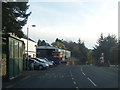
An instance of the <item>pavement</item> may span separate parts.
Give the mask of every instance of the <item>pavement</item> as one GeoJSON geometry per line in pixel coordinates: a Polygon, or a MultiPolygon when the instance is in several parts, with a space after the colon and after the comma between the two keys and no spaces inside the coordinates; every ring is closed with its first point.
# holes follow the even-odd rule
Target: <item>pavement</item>
{"type": "Polygon", "coordinates": [[[38,70],[32,71],[28,71],[24,72],[21,76],[15,79],[10,81],[3,84],[3,88],[73,88],[77,89],[82,88],[118,88],[118,70],[116,68],[110,67],[100,67],[92,65],[71,65],[67,66],[63,65],[58,65],[58,66],[50,68],[47,70],[41,70],[43,71],[38,70]]]}
{"type": "Polygon", "coordinates": [[[2,81],[2,88],[10,88],[14,86],[18,83],[19,83],[19,81],[29,76],[29,75],[33,75],[36,71],[32,71],[28,70],[30,71],[23,71],[21,75],[11,80],[7,81],[2,81]]]}

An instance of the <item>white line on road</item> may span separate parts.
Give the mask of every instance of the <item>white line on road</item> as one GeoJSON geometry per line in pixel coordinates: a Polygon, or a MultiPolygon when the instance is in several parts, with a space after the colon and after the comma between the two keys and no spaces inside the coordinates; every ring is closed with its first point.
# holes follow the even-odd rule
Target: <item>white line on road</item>
{"type": "Polygon", "coordinates": [[[78,88],[77,86],[76,88],[78,88]]]}
{"type": "Polygon", "coordinates": [[[83,72],[82,73],[85,77],[85,73],[83,72]]]}
{"type": "Polygon", "coordinates": [[[73,76],[71,71],[70,69],[70,73],[71,77],[73,76]]]}
{"type": "Polygon", "coordinates": [[[71,79],[74,80],[74,78],[71,79]]]}
{"type": "MultiPolygon", "coordinates": [[[[72,80],[74,80],[71,70],[70,72],[72,80]]],[[[77,85],[75,81],[72,82],[76,85],[77,85]]],[[[77,90],[80,90],[78,89],[80,88],[76,87],[77,90]]]]}
{"type": "Polygon", "coordinates": [[[77,90],[79,90],[79,87],[76,87],[77,90]]]}
{"type": "Polygon", "coordinates": [[[83,71],[82,67],[81,66],[81,71],[83,71]]]}
{"type": "Polygon", "coordinates": [[[97,85],[88,77],[87,79],[96,87],[97,85]]]}
{"type": "Polygon", "coordinates": [[[74,84],[77,84],[75,83],[77,82],[73,81],[74,84]]]}

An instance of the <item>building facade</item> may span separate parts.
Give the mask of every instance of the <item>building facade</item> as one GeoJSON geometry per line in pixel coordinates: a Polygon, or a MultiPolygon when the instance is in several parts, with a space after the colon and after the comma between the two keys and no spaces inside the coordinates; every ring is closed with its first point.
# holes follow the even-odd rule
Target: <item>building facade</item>
{"type": "MultiPolygon", "coordinates": [[[[34,41],[29,39],[28,42],[28,56],[32,57],[36,57],[36,49],[37,43],[34,41]]],[[[22,42],[23,40],[25,44],[25,53],[27,56],[27,39],[23,38],[21,38],[22,42]]]]}

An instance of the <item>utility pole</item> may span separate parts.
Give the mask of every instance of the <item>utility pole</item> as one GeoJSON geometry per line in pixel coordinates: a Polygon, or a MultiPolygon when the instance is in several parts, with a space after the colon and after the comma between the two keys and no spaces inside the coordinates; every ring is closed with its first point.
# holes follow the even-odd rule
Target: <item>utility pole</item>
{"type": "Polygon", "coordinates": [[[29,34],[29,26],[35,27],[37,25],[28,25],[27,30],[27,71],[28,69],[28,65],[29,57],[28,50],[28,46],[29,34]]]}

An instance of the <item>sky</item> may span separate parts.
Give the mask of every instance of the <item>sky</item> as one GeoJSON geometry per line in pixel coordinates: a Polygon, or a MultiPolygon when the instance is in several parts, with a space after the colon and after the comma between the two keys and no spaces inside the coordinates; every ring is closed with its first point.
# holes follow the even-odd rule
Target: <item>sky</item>
{"type": "Polygon", "coordinates": [[[79,38],[83,41],[84,41],[86,47],[92,50],[101,34],[102,32],[104,36],[107,36],[109,34],[113,35],[112,34],[116,35],[117,38],[118,36],[118,0],[73,0],[75,1],[71,0],[56,0],[58,1],[52,0],[46,0],[42,1],[38,0],[33,0],[35,1],[30,0],[28,4],[30,5],[28,12],[32,12],[32,13],[29,17],[26,25],[24,26],[23,31],[26,35],[28,25],[29,27],[29,37],[37,42],[39,40],[37,39],[44,40],[50,44],[55,41],[56,38],[63,39],[63,40],[77,42],[79,38]],[[29,25],[36,25],[36,27],[32,27],[29,25]]]}

